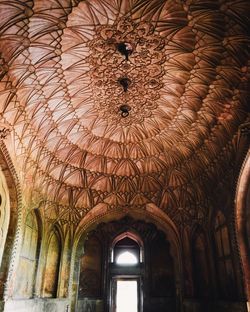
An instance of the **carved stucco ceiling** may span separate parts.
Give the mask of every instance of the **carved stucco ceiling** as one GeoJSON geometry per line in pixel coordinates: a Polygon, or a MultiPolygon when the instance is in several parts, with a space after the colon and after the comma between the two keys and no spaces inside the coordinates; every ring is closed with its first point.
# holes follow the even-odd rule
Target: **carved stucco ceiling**
{"type": "Polygon", "coordinates": [[[114,0],[50,0],[18,1],[0,1],[0,47],[2,68],[0,89],[0,105],[4,123],[12,128],[16,143],[14,151],[24,174],[23,186],[37,192],[54,207],[53,218],[70,219],[77,223],[92,207],[103,201],[111,206],[127,206],[131,209],[152,202],[168,213],[173,219],[184,218],[200,218],[206,214],[206,199],[213,185],[229,170],[233,157],[233,141],[240,125],[246,121],[249,97],[249,0],[222,1],[208,0],[204,1],[114,0]],[[119,43],[124,43],[131,53],[127,59],[118,50],[119,43]],[[119,82],[121,78],[129,78],[129,84],[126,93],[119,82]],[[127,117],[122,116],[120,107],[125,104],[131,108],[127,117]]]}

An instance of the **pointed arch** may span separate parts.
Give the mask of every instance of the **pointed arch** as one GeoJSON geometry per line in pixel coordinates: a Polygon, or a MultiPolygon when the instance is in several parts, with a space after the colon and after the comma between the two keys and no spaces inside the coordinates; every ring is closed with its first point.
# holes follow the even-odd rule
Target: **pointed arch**
{"type": "Polygon", "coordinates": [[[138,256],[138,260],[139,262],[143,262],[144,260],[144,246],[143,241],[140,236],[136,233],[132,231],[125,231],[127,232],[123,232],[114,238],[110,247],[111,249],[111,262],[114,262],[115,260],[114,250],[116,245],[123,240],[127,238],[133,242],[138,245],[138,252],[139,250],[138,256]]]}
{"type": "Polygon", "coordinates": [[[151,222],[168,237],[169,247],[169,255],[176,261],[173,261],[174,266],[173,268],[176,279],[176,294],[179,294],[176,298],[177,303],[181,301],[182,285],[181,286],[182,264],[182,247],[180,235],[178,229],[173,221],[158,207],[152,203],[145,204],[143,208],[126,209],[124,206],[116,206],[114,207],[110,206],[106,203],[99,203],[86,215],[78,225],[75,234],[74,244],[72,249],[69,288],[69,296],[71,300],[71,309],[74,310],[77,300],[77,285],[79,277],[79,262],[78,260],[83,252],[83,247],[79,242],[87,239],[87,233],[96,228],[101,223],[105,223],[118,220],[126,216],[141,221],[151,222]]]}

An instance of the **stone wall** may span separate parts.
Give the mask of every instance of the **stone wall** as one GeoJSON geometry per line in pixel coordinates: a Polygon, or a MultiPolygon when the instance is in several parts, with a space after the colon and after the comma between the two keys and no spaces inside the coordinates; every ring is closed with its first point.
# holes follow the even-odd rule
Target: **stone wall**
{"type": "Polygon", "coordinates": [[[183,305],[183,312],[212,312],[210,311],[217,312],[248,312],[246,302],[228,302],[224,301],[206,302],[200,302],[193,300],[184,300],[183,305]]]}
{"type": "Polygon", "coordinates": [[[176,302],[174,299],[170,298],[149,298],[144,300],[143,305],[144,308],[143,309],[144,312],[158,312],[173,311],[177,311],[176,308],[176,302]]]}
{"type": "Polygon", "coordinates": [[[103,301],[101,300],[95,300],[84,298],[86,299],[78,299],[76,310],[75,312],[80,312],[84,311],[91,312],[103,312],[103,301]]]}
{"type": "Polygon", "coordinates": [[[4,309],[4,301],[0,301],[0,312],[2,312],[4,309]]]}
{"type": "Polygon", "coordinates": [[[29,300],[15,300],[7,301],[5,304],[4,312],[68,312],[69,310],[69,300],[65,299],[31,299],[29,300]]]}

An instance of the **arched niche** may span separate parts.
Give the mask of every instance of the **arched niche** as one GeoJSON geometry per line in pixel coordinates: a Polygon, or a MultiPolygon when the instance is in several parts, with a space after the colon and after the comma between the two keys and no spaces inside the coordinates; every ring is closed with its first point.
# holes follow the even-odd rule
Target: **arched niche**
{"type": "Polygon", "coordinates": [[[59,276],[59,272],[61,253],[61,241],[59,233],[55,228],[54,231],[50,234],[48,242],[48,247],[46,257],[46,261],[43,279],[43,289],[42,291],[43,297],[48,298],[56,298],[57,296],[58,280],[59,276]]]}
{"type": "Polygon", "coordinates": [[[79,266],[79,259],[84,251],[83,244],[88,235],[88,233],[95,229],[100,223],[114,222],[121,219],[126,216],[138,221],[150,222],[165,234],[168,239],[169,247],[169,253],[174,260],[173,263],[173,269],[175,273],[175,287],[177,295],[176,298],[177,305],[180,305],[182,291],[181,276],[182,272],[181,253],[181,244],[178,230],[174,224],[163,211],[161,211],[155,204],[147,204],[144,209],[136,209],[125,210],[121,208],[119,210],[116,206],[113,211],[107,204],[103,203],[104,204],[99,204],[86,215],[79,225],[76,231],[71,260],[71,272],[69,290],[69,295],[72,302],[71,307],[74,311],[77,300],[78,294],[79,266]]]}
{"type": "Polygon", "coordinates": [[[15,290],[14,297],[19,298],[32,298],[34,294],[34,289],[36,277],[36,273],[40,248],[41,234],[40,224],[38,221],[38,216],[34,211],[30,211],[27,215],[25,220],[24,229],[23,239],[21,251],[15,284],[15,290]]]}
{"type": "Polygon", "coordinates": [[[228,228],[227,221],[224,214],[220,211],[218,211],[215,216],[213,226],[213,233],[215,252],[215,264],[219,293],[219,299],[230,300],[237,300],[238,296],[236,280],[235,271],[233,264],[232,253],[231,241],[229,236],[229,232],[228,228]]]}
{"type": "Polygon", "coordinates": [[[209,256],[208,254],[209,250],[206,237],[204,231],[198,227],[194,233],[192,239],[192,247],[193,269],[193,276],[195,291],[195,297],[202,299],[208,298],[210,294],[209,289],[210,291],[210,285],[211,283],[210,278],[209,261],[208,263],[209,256]]]}

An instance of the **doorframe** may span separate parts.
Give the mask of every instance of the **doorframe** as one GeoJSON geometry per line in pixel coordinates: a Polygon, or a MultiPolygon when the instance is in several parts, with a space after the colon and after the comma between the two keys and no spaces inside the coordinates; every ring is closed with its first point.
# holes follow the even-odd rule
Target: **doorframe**
{"type": "Polygon", "coordinates": [[[110,279],[109,292],[109,296],[108,300],[109,304],[109,312],[116,312],[115,302],[116,300],[116,282],[120,280],[125,280],[123,281],[130,280],[136,280],[137,282],[137,286],[138,306],[138,312],[142,312],[143,310],[143,297],[142,280],[142,276],[140,275],[113,275],[110,279]]]}

